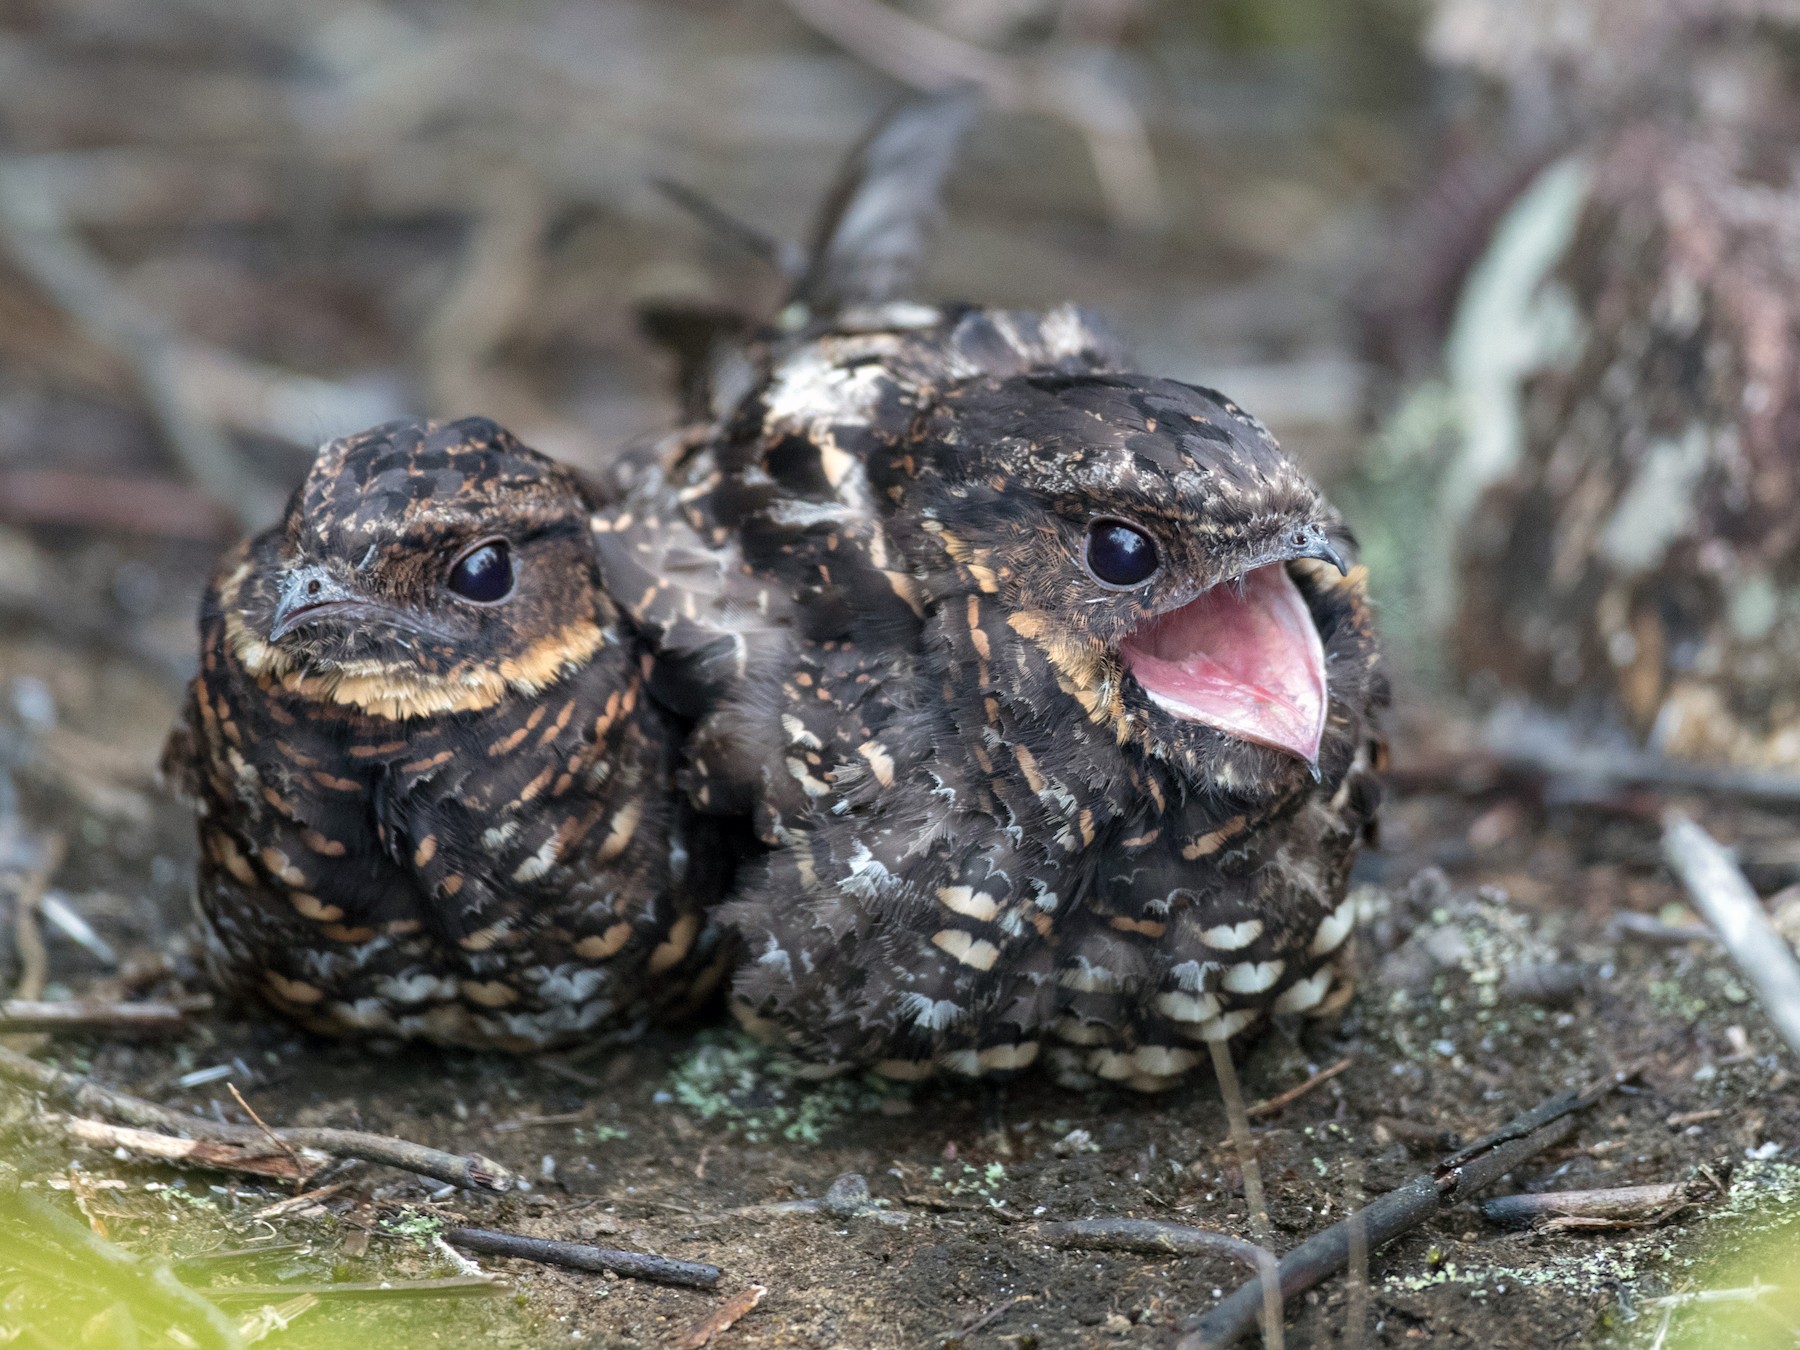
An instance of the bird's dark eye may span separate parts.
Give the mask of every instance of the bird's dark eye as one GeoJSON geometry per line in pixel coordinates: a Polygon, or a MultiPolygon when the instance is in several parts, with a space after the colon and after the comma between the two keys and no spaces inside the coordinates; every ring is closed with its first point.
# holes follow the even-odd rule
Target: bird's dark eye
{"type": "Polygon", "coordinates": [[[481,603],[494,603],[505,599],[513,589],[514,573],[509,546],[502,540],[482,544],[463,555],[452,567],[447,580],[448,589],[464,599],[481,603]]]}
{"type": "Polygon", "coordinates": [[[1104,584],[1116,587],[1135,587],[1153,576],[1160,566],[1157,548],[1149,536],[1139,529],[1116,520],[1099,520],[1090,525],[1087,542],[1087,565],[1091,575],[1104,584]]]}

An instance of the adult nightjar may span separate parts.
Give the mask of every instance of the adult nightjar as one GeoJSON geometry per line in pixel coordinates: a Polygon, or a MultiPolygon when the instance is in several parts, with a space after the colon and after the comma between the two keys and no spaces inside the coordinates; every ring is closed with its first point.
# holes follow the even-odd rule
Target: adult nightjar
{"type": "Polygon", "coordinates": [[[595,503],[572,475],[483,419],[444,424],[400,421],[325,446],[279,524],[225,557],[203,603],[201,669],[165,756],[165,772],[198,803],[201,856],[198,903],[215,974],[316,1029],[528,1050],[631,1022],[652,1008],[685,1002],[722,972],[701,912],[728,875],[717,847],[691,847],[690,814],[667,790],[678,744],[671,718],[645,696],[639,653],[599,584],[589,530],[595,503]]]}
{"type": "MultiPolygon", "coordinates": [[[[1363,585],[1337,514],[1258,422],[1221,393],[1128,372],[1119,350],[1085,314],[929,306],[889,299],[893,270],[859,291],[856,232],[888,256],[897,231],[851,203],[799,293],[786,330],[751,346],[711,389],[716,415],[643,457],[623,503],[595,518],[604,581],[655,653],[652,691],[697,718],[682,779],[699,811],[751,817],[768,852],[742,872],[721,918],[743,944],[731,994],[740,1020],[833,1071],[868,1065],[893,1077],[1007,1072],[1046,1058],[1064,1080],[1163,1088],[1269,1012],[1327,1013],[1349,995],[1339,969],[1353,923],[1347,873],[1377,805],[1375,711],[1385,698],[1363,585]]],[[[918,135],[877,138],[864,156],[920,160],[918,135]]]]}

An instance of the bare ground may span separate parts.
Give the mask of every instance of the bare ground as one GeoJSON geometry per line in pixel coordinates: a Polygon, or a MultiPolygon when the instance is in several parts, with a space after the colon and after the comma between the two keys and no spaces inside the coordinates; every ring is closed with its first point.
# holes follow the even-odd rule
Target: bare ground
{"type": "MultiPolygon", "coordinates": [[[[496,1157],[530,1180],[531,1190],[496,1199],[446,1192],[398,1173],[361,1169],[314,1217],[261,1222],[250,1215],[286,1192],[209,1173],[182,1174],[72,1147],[32,1102],[0,1097],[4,1152],[29,1182],[82,1196],[126,1246],[191,1258],[183,1277],[203,1286],[415,1279],[457,1273],[432,1235],[456,1221],[716,1262],[725,1276],[714,1294],[484,1258],[514,1295],[330,1299],[284,1334],[289,1345],[371,1343],[659,1345],[749,1284],[768,1291],[723,1343],[751,1346],[1093,1346],[1160,1343],[1242,1277],[1227,1261],[1056,1251],[1034,1235],[1036,1222],[1104,1216],[1160,1218],[1248,1234],[1241,1174],[1215,1088],[1206,1080],[1162,1097],[1069,1093],[1033,1076],[996,1089],[804,1083],[716,1022],[543,1061],[321,1043],[248,1009],[225,1009],[172,1042],[68,1041],[53,1047],[59,1062],[178,1108],[243,1120],[222,1079],[183,1088],[182,1076],[220,1064],[266,1120],[366,1128],[496,1157]],[[866,1178],[876,1206],[856,1215],[765,1208],[820,1195],[848,1171],[866,1178]]],[[[1656,864],[1656,834],[1636,801],[1547,808],[1530,796],[1433,792],[1404,796],[1389,814],[1386,847],[1362,866],[1364,984],[1338,1025],[1277,1028],[1247,1053],[1245,1096],[1266,1100],[1347,1056],[1351,1066],[1257,1123],[1256,1144],[1281,1249],[1538,1100],[1640,1060],[1636,1082],[1589,1112],[1575,1136],[1499,1189],[1580,1188],[1701,1177],[1721,1190],[1655,1225],[1611,1232],[1500,1231],[1465,1204],[1375,1256],[1364,1345],[1651,1343],[1673,1293],[1766,1282],[1800,1259],[1800,1107],[1789,1066],[1742,984],[1708,943],[1652,944],[1610,936],[1615,911],[1664,912],[1681,898],[1656,864]]],[[[188,842],[182,812],[111,765],[131,744],[111,718],[146,727],[162,688],[100,658],[60,683],[61,722],[35,730],[12,709],[6,729],[25,822],[75,822],[72,854],[56,880],[124,959],[118,971],[53,933],[54,992],[169,994],[198,988],[181,927],[188,842]]],[[[1695,802],[1717,834],[1735,839],[1765,891],[1788,880],[1785,819],[1695,802]]],[[[1289,1344],[1327,1344],[1350,1333],[1341,1279],[1294,1302],[1289,1344]]],[[[1421,762],[1439,753],[1454,724],[1411,728],[1402,743],[1421,762]]],[[[1721,1340],[1708,1306],[1679,1310],[1671,1329],[1721,1340]]],[[[1794,1308],[1758,1313],[1736,1344],[1787,1344],[1755,1338],[1794,1308]]],[[[31,1284],[13,1284],[0,1318],[31,1313],[31,1284]]],[[[41,659],[27,646],[8,649],[15,677],[41,659]]]]}

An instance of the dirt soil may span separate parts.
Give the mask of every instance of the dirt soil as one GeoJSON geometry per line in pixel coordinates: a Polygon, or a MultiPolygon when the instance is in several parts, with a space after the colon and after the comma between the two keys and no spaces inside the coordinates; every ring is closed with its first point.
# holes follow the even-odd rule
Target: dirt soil
{"type": "MultiPolygon", "coordinates": [[[[64,1040],[49,1051],[60,1063],[177,1108],[242,1121],[229,1082],[270,1122],[354,1126],[496,1157],[530,1182],[500,1199],[451,1192],[399,1173],[361,1168],[311,1216],[264,1221],[253,1214],[286,1192],[217,1174],[176,1172],[73,1146],[34,1103],[0,1096],[0,1148],[28,1182],[83,1203],[130,1248],[184,1257],[183,1276],[205,1287],[415,1279],[459,1273],[433,1235],[462,1222],[716,1262],[725,1278],[713,1294],[483,1257],[513,1296],[334,1298],[296,1321],[285,1344],[397,1343],[660,1346],[750,1284],[767,1294],[720,1343],[737,1346],[1158,1346],[1242,1277],[1227,1261],[1053,1250],[1035,1234],[1038,1222],[1108,1216],[1168,1219],[1248,1235],[1250,1222],[1219,1096],[1208,1080],[1160,1097],[1070,1094],[1034,1076],[991,1089],[798,1082],[789,1067],[715,1022],[538,1061],[314,1041],[251,1009],[219,1009],[173,1041],[64,1040]],[[819,1196],[847,1172],[866,1178],[873,1205],[834,1212],[770,1208],[819,1196]]],[[[1646,1227],[1600,1231],[1503,1231],[1465,1204],[1374,1256],[1363,1345],[1650,1344],[1661,1330],[1751,1346],[1775,1324],[1764,1306],[1741,1335],[1706,1319],[1715,1306],[1657,1304],[1669,1294],[1771,1281],[1800,1257],[1800,1101],[1776,1039],[1722,956],[1707,943],[1618,938],[1609,921],[1624,909],[1691,923],[1656,856],[1656,835],[1642,800],[1549,804],[1533,793],[1442,790],[1404,794],[1388,813],[1385,847],[1361,865],[1363,985],[1338,1025],[1276,1028],[1243,1059],[1245,1097],[1263,1101],[1348,1058],[1350,1066],[1254,1124],[1276,1246],[1284,1249],[1535,1102],[1634,1062],[1638,1078],[1585,1115],[1575,1136],[1497,1189],[1561,1189],[1694,1179],[1706,1196],[1646,1227]]],[[[200,988],[182,928],[189,846],[184,815],[143,779],[118,775],[172,689],[105,655],[72,669],[65,648],[12,646],[5,740],[22,823],[79,822],[54,893],[72,897],[121,960],[114,969],[53,931],[53,994],[172,995],[200,988]],[[56,721],[32,701],[55,690],[56,721]]],[[[1715,832],[1734,841],[1765,892],[1793,879],[1790,821],[1727,804],[1689,802],[1715,832]]],[[[1289,1344],[1350,1343],[1341,1279],[1294,1301],[1289,1344]]],[[[1414,718],[1402,730],[1400,764],[1443,762],[1458,728],[1414,718]]],[[[0,1311],[32,1305],[28,1283],[0,1311]]]]}

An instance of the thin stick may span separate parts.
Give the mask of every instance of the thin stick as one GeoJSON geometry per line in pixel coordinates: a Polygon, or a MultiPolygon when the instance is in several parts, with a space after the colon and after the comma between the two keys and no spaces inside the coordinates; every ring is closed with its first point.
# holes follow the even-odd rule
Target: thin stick
{"type": "Polygon", "coordinates": [[[1774,930],[1756,894],[1728,851],[1685,814],[1672,810],[1664,815],[1663,849],[1667,861],[1756,993],[1770,1021],[1795,1055],[1800,1055],[1800,970],[1786,941],[1774,930]]]}
{"type": "Polygon", "coordinates": [[[424,1280],[280,1285],[239,1285],[197,1291],[217,1302],[270,1301],[274,1299],[310,1295],[322,1298],[357,1297],[395,1298],[457,1296],[502,1293],[507,1292],[507,1286],[496,1280],[484,1277],[455,1276],[424,1280]]]}
{"type": "Polygon", "coordinates": [[[295,1165],[294,1172],[294,1192],[299,1195],[304,1189],[306,1177],[303,1173],[298,1154],[292,1145],[281,1139],[249,1104],[234,1083],[227,1081],[227,1088],[239,1106],[272,1144],[291,1159],[295,1165]]]}
{"type": "Polygon", "coordinates": [[[1256,1270],[1260,1270],[1268,1250],[1248,1240],[1212,1230],[1154,1220],[1114,1219],[1095,1219],[1039,1225],[1034,1233],[1048,1245],[1066,1249],[1126,1251],[1149,1255],[1200,1256],[1225,1256],[1256,1270]]]}
{"type": "Polygon", "coordinates": [[[465,1227],[446,1230],[442,1235],[447,1242],[480,1253],[597,1272],[606,1271],[632,1278],[703,1289],[715,1289],[721,1276],[721,1268],[708,1264],[674,1259],[653,1254],[607,1249],[586,1244],[530,1237],[481,1228],[465,1227]]]}
{"type": "Polygon", "coordinates": [[[1488,1221],[1507,1226],[1523,1226],[1541,1219],[1571,1218],[1608,1221],[1616,1224],[1649,1222],[1666,1216],[1706,1189],[1706,1184],[1685,1181],[1613,1188],[1518,1194],[1492,1198],[1481,1205],[1481,1212],[1488,1221]]]}
{"type": "Polygon", "coordinates": [[[348,1179],[335,1182],[280,1200],[253,1212],[249,1217],[254,1220],[269,1220],[290,1215],[317,1205],[347,1188],[352,1182],[348,1179]]]}
{"type": "Polygon", "coordinates": [[[1612,1074],[1584,1091],[1565,1094],[1522,1114],[1493,1133],[1440,1161],[1433,1172],[1420,1175],[1362,1208],[1345,1221],[1311,1237],[1282,1257],[1274,1282],[1263,1276],[1246,1282],[1205,1315],[1193,1320],[1175,1350],[1210,1350],[1232,1344],[1254,1326],[1265,1305],[1264,1285],[1278,1286],[1277,1296],[1282,1302],[1315,1285],[1345,1266],[1349,1256],[1350,1231],[1357,1222],[1363,1223],[1370,1252],[1414,1228],[1452,1204],[1493,1183],[1524,1162],[1569,1136],[1576,1129],[1576,1115],[1636,1074],[1635,1066],[1612,1074]]]}
{"type": "Polygon", "coordinates": [[[1252,1230],[1258,1243],[1266,1247],[1271,1243],[1272,1231],[1264,1200],[1259,1168],[1240,1086],[1226,1040],[1212,1039],[1207,1042],[1212,1058],[1217,1083],[1226,1108],[1231,1139],[1239,1160],[1252,1230]]]}
{"type": "Polygon", "coordinates": [[[728,1299],[721,1305],[682,1332],[671,1345],[671,1350],[704,1350],[758,1305],[767,1291],[762,1285],[751,1285],[728,1299]]]}
{"type": "Polygon", "coordinates": [[[1272,1251],[1272,1229],[1264,1201],[1259,1168],[1239,1082],[1226,1039],[1216,1038],[1207,1041],[1220,1091],[1225,1103],[1232,1141],[1239,1158],[1245,1196],[1258,1252],[1259,1273],[1258,1285],[1264,1292],[1260,1300],[1265,1350],[1283,1350],[1284,1338],[1281,1295],[1277,1278],[1278,1263],[1272,1251]]]}
{"type": "MultiPolygon", "coordinates": [[[[263,1143],[264,1133],[254,1127],[228,1124],[178,1112],[104,1087],[86,1077],[40,1063],[15,1052],[0,1047],[0,1078],[22,1084],[73,1111],[105,1116],[127,1124],[242,1145],[263,1143]]],[[[333,1128],[283,1128],[273,1131],[278,1138],[298,1148],[390,1166],[468,1189],[505,1193],[513,1184],[512,1174],[500,1164],[477,1153],[458,1155],[388,1136],[333,1128]]]]}
{"type": "Polygon", "coordinates": [[[17,998],[0,1001],[0,1035],[33,1032],[73,1032],[94,1031],[142,1033],[164,1033],[183,1030],[188,1026],[188,1009],[181,1004],[157,1001],[139,1002],[50,1001],[17,998]]]}
{"type": "Polygon", "coordinates": [[[15,945],[19,954],[21,973],[15,992],[17,998],[28,1001],[40,1000],[48,979],[48,955],[38,920],[44,894],[66,854],[66,838],[60,834],[53,834],[45,841],[43,859],[25,878],[16,895],[14,917],[15,945]]]}
{"type": "Polygon", "coordinates": [[[1354,1061],[1354,1056],[1346,1056],[1340,1060],[1314,1074],[1303,1082],[1273,1097],[1248,1107],[1246,1113],[1247,1117],[1253,1119],[1274,1114],[1322,1084],[1344,1072],[1354,1061]]]}
{"type": "Polygon", "coordinates": [[[1369,1249],[1367,1223],[1362,1207],[1364,1193],[1361,1160],[1355,1160],[1353,1210],[1347,1222],[1347,1266],[1348,1296],[1345,1317],[1346,1323],[1342,1340],[1343,1350],[1360,1350],[1366,1334],[1370,1299],[1369,1270],[1369,1249]]]}
{"type": "Polygon", "coordinates": [[[1383,777],[1399,794],[1439,791],[1479,794],[1507,784],[1568,790],[1579,787],[1594,792],[1615,792],[1624,787],[1654,792],[1725,796],[1789,807],[1800,805],[1800,775],[1776,771],[1724,768],[1669,759],[1656,754],[1617,747],[1586,746],[1563,737],[1554,738],[1530,728],[1515,736],[1510,725],[1490,733],[1491,750],[1428,762],[1397,765],[1383,777]]]}
{"type": "Polygon", "coordinates": [[[58,1124],[71,1139],[94,1148],[110,1151],[119,1149],[151,1161],[259,1176],[302,1184],[334,1159],[320,1151],[299,1151],[277,1139],[273,1153],[266,1144],[245,1145],[211,1140],[179,1139],[163,1133],[76,1117],[52,1117],[50,1123],[58,1124]]]}

